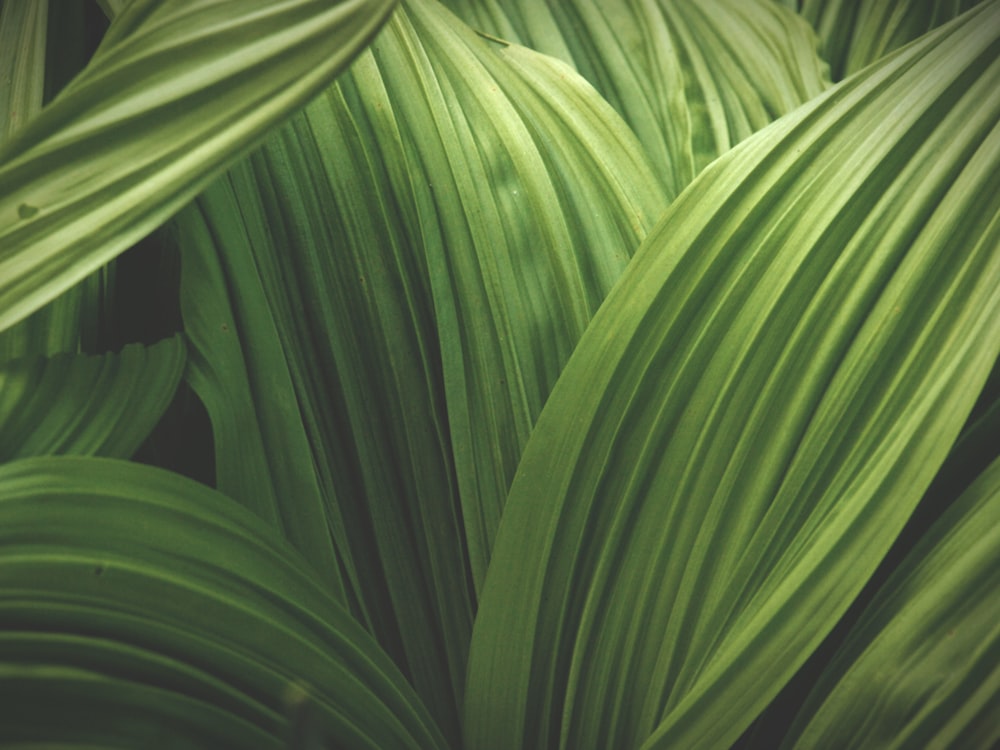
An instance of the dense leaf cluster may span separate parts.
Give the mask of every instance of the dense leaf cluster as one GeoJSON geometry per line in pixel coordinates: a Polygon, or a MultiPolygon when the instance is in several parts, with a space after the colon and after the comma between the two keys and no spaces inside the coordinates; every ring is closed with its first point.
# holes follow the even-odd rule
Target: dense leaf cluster
{"type": "Polygon", "coordinates": [[[1000,739],[1000,111],[1000,3],[934,0],[113,0],[66,4],[4,0],[0,5],[0,746],[23,747],[588,749],[930,747],[992,748],[1000,739]]]}

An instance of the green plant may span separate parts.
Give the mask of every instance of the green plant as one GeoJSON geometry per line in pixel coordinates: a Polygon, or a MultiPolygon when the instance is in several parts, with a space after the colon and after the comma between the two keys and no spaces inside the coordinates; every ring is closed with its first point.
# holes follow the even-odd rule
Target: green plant
{"type": "Polygon", "coordinates": [[[0,104],[7,109],[0,159],[0,739],[10,747],[341,747],[596,748],[992,746],[1000,737],[998,362],[1000,329],[1000,3],[884,2],[521,2],[517,0],[106,0],[107,30],[92,9],[5,0],[0,8],[0,104]],[[85,20],[101,43],[88,57],[85,20]]]}

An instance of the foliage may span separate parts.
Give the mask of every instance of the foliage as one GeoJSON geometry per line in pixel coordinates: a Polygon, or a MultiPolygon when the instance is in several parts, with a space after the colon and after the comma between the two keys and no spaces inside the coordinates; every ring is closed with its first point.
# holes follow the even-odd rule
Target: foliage
{"type": "Polygon", "coordinates": [[[1000,3],[551,0],[105,0],[63,14],[47,4],[4,0],[0,15],[0,515],[0,741],[13,747],[715,748],[944,746],[989,748],[1000,740],[1000,517],[1000,3]]]}

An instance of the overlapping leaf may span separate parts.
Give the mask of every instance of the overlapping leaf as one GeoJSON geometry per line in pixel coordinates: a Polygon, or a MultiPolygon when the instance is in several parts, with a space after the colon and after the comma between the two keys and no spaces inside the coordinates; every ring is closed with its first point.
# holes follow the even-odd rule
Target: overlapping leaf
{"type": "Polygon", "coordinates": [[[821,748],[862,747],[993,747],[1000,739],[1000,725],[996,720],[1000,699],[1000,464],[995,462],[926,535],[881,590],[811,694],[786,740],[786,747],[821,748]]]}
{"type": "Polygon", "coordinates": [[[296,719],[305,725],[307,742],[351,748],[444,748],[443,738],[398,670],[347,612],[326,594],[305,562],[257,518],[221,494],[173,474],[131,463],[101,459],[51,458],[11,462],[0,468],[0,740],[5,744],[66,742],[121,747],[285,747],[296,719]]]}
{"type": "Polygon", "coordinates": [[[1000,351],[1000,3],[977,9],[764,131],[716,162],[672,204],[584,335],[535,428],[508,499],[474,631],[465,716],[467,744],[471,748],[548,747],[719,747],[732,743],[829,630],[874,569],[944,459],[1000,351]]]}
{"type": "MultiPolygon", "coordinates": [[[[327,559],[336,554],[352,606],[406,671],[448,731],[456,735],[477,581],[482,579],[507,488],[535,418],[580,334],[666,200],[633,135],[609,106],[564,64],[524,49],[492,44],[475,35],[436,3],[417,0],[404,4],[372,47],[339,82],[178,219],[185,256],[184,311],[193,346],[193,384],[208,406],[217,432],[221,488],[292,530],[292,523],[328,537],[327,559]],[[309,491],[287,492],[292,481],[309,491]]],[[[322,556],[298,544],[315,564],[322,556]]]]}
{"type": "Polygon", "coordinates": [[[982,0],[799,0],[784,4],[797,8],[803,16],[816,30],[821,39],[823,56],[829,62],[833,80],[839,81],[935,28],[949,21],[978,4],[982,0]]]}
{"type": "Polygon", "coordinates": [[[817,55],[817,42],[812,29],[795,14],[768,0],[661,0],[649,1],[627,0],[445,0],[448,5],[474,28],[555,56],[575,66],[626,119],[648,152],[670,197],[677,195],[709,162],[763,126],[822,92],[828,84],[826,68],[817,55]]]}
{"type": "Polygon", "coordinates": [[[176,337],[150,347],[131,345],[119,352],[92,356],[68,353],[48,358],[34,356],[0,364],[0,462],[22,457],[62,454],[98,455],[128,458],[149,434],[169,404],[180,382],[185,362],[185,348],[180,338],[176,337]]]}
{"type": "MultiPolygon", "coordinates": [[[[36,2],[7,2],[0,7],[0,124],[0,147],[14,133],[19,130],[41,111],[45,89],[48,0],[36,2]]],[[[0,363],[31,354],[47,355],[76,350],[81,340],[88,342],[93,338],[94,318],[103,294],[105,275],[98,274],[77,285],[13,328],[0,333],[0,363]]]]}
{"type": "Polygon", "coordinates": [[[8,2],[0,6],[0,72],[0,132],[1,145],[41,109],[44,90],[44,73],[45,45],[48,11],[48,1],[26,3],[8,2]]]}
{"type": "Polygon", "coordinates": [[[333,79],[374,34],[394,5],[393,0],[235,0],[208,4],[191,0],[135,0],[116,18],[90,65],[40,114],[0,148],[0,330],[8,328],[92,272],[161,223],[195,195],[219,171],[333,79]]]}

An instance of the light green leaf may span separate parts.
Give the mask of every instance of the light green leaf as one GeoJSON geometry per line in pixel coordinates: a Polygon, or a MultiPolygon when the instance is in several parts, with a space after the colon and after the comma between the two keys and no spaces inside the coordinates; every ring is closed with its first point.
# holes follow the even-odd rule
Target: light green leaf
{"type": "Polygon", "coordinates": [[[816,35],[800,17],[768,0],[548,0],[448,0],[444,2],[476,29],[551,54],[575,66],[623,116],[647,150],[670,198],[680,192],[709,162],[763,126],[822,92],[829,83],[826,68],[818,56],[816,35]]]}
{"type": "Polygon", "coordinates": [[[978,4],[982,0],[798,0],[799,12],[813,25],[821,39],[824,58],[829,62],[833,80],[839,81],[954,18],[978,4]]]}
{"type": "Polygon", "coordinates": [[[1000,741],[1000,724],[995,720],[1000,703],[1000,546],[1000,461],[994,462],[933,527],[880,590],[811,693],[787,737],[784,746],[810,748],[875,747],[939,747],[988,748],[1000,741]]]}
{"type": "Polygon", "coordinates": [[[666,201],[631,131],[586,82],[561,63],[528,50],[485,41],[433,1],[406,1],[374,44],[339,82],[212,188],[176,221],[184,255],[184,316],[193,345],[192,383],[207,405],[216,429],[220,487],[279,524],[313,563],[337,556],[351,604],[414,683],[449,736],[459,737],[458,718],[475,601],[507,490],[531,426],[581,333],[666,201]],[[314,534],[329,533],[326,551],[307,548],[290,533],[293,522],[314,534]],[[295,505],[283,506],[289,481],[311,485],[295,505]]]}
{"type": "Polygon", "coordinates": [[[130,457],[154,427],[174,396],[184,368],[185,348],[179,336],[149,347],[136,344],[125,347],[121,352],[101,355],[62,354],[49,358],[35,356],[0,364],[0,462],[23,457],[59,454],[99,455],[124,458],[130,457]]]}
{"type": "MultiPolygon", "coordinates": [[[[42,109],[46,71],[46,34],[48,22],[48,0],[33,2],[8,2],[0,6],[0,146],[42,109]]],[[[103,278],[99,275],[93,275],[13,328],[0,333],[0,363],[31,354],[49,355],[66,351],[76,351],[81,339],[88,340],[92,335],[94,313],[102,295],[103,278]]]]}
{"type": "Polygon", "coordinates": [[[104,264],[165,220],[204,187],[224,167],[262,137],[266,131],[326,86],[373,36],[393,6],[393,0],[228,0],[208,4],[194,0],[133,0],[114,22],[90,64],[54,101],[0,149],[0,330],[5,330],[104,264]]]}
{"type": "Polygon", "coordinates": [[[828,632],[871,574],[945,458],[1000,351],[1000,4],[991,2],[774,124],[715,162],[671,205],[581,339],[532,434],[510,493],[480,604],[471,649],[464,723],[468,748],[726,747],[736,739],[828,632]]]}
{"type": "Polygon", "coordinates": [[[3,708],[0,742],[74,741],[121,747],[282,747],[291,730],[289,719],[307,705],[319,736],[327,746],[367,748],[444,748],[444,741],[415,694],[391,662],[349,614],[323,591],[312,570],[260,520],[221,494],[173,474],[141,465],[104,459],[52,458],[12,462],[0,467],[0,694],[3,708]]]}

